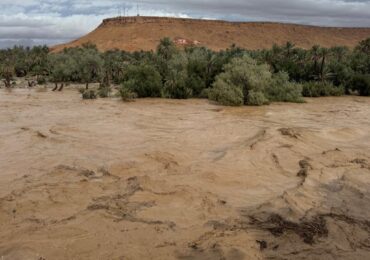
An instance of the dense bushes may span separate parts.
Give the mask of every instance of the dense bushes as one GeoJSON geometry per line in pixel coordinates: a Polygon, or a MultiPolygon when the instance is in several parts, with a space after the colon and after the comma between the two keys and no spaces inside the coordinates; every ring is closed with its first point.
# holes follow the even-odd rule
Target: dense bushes
{"type": "Polygon", "coordinates": [[[269,100],[267,99],[265,95],[262,91],[254,90],[250,90],[245,98],[246,102],[245,104],[254,106],[258,106],[265,105],[269,104],[269,100]]]}
{"type": "Polygon", "coordinates": [[[4,64],[0,64],[0,79],[1,77],[6,88],[10,88],[12,86],[11,82],[14,76],[14,67],[11,66],[13,65],[4,64]]]}
{"type": "Polygon", "coordinates": [[[242,89],[238,86],[234,85],[230,82],[227,82],[221,79],[219,79],[214,83],[214,88],[210,90],[208,94],[208,98],[217,102],[222,105],[229,106],[240,106],[244,104],[244,97],[242,89]]]}
{"type": "Polygon", "coordinates": [[[355,91],[358,91],[359,95],[364,96],[370,96],[370,74],[363,75],[359,74],[358,74],[354,76],[353,77],[350,82],[351,89],[355,91]]]}
{"type": "Polygon", "coordinates": [[[80,47],[66,49],[59,53],[50,53],[47,47],[24,48],[18,47],[0,51],[0,79],[6,87],[11,87],[15,77],[26,77],[31,82],[52,82],[55,86],[53,90],[62,91],[64,86],[70,83],[85,84],[85,89],[89,88],[89,83],[100,83],[102,87],[97,90],[96,94],[101,97],[110,97],[111,84],[122,85],[119,95],[124,99],[135,97],[159,97],[183,99],[188,98],[208,98],[225,105],[261,105],[276,101],[291,102],[303,102],[302,95],[310,97],[349,94],[369,95],[370,55],[370,39],[360,42],[354,50],[343,47],[324,48],[315,46],[308,50],[302,49],[289,42],[283,46],[274,45],[271,49],[254,51],[244,50],[233,45],[228,49],[216,52],[204,47],[188,47],[180,50],[170,38],[162,39],[156,51],[142,51],[130,53],[118,50],[113,50],[102,53],[93,45],[88,43],[80,47]]]}
{"type": "Polygon", "coordinates": [[[302,92],[303,96],[307,97],[311,97],[332,96],[339,96],[344,95],[345,91],[344,87],[340,86],[335,86],[331,83],[326,81],[320,82],[315,82],[311,81],[313,82],[308,82],[303,84],[303,90],[302,92]]]}
{"type": "Polygon", "coordinates": [[[124,77],[122,85],[129,90],[136,93],[140,97],[162,97],[162,84],[161,77],[158,71],[154,66],[146,64],[141,64],[137,65],[131,65],[127,67],[124,77]]]}
{"type": "Polygon", "coordinates": [[[82,98],[85,99],[96,99],[97,97],[96,91],[92,90],[85,90],[82,94],[82,98]]]}
{"type": "Polygon", "coordinates": [[[101,98],[107,98],[109,97],[111,92],[111,88],[108,86],[103,84],[103,85],[100,86],[98,90],[98,96],[101,98]]]}
{"type": "Polygon", "coordinates": [[[124,86],[123,86],[119,89],[119,93],[118,93],[122,100],[123,101],[127,101],[137,98],[137,94],[136,93],[131,91],[131,90],[124,86]]]}
{"type": "Polygon", "coordinates": [[[289,81],[289,75],[284,72],[280,72],[273,75],[272,79],[270,83],[266,89],[266,96],[269,101],[290,102],[294,102],[298,103],[304,101],[302,97],[302,88],[301,84],[294,83],[289,81]]]}
{"type": "Polygon", "coordinates": [[[233,58],[230,63],[225,65],[224,70],[226,70],[217,77],[213,87],[214,87],[210,94],[211,99],[225,105],[236,105],[249,104],[249,93],[250,91],[263,93],[271,78],[271,74],[267,65],[258,65],[256,61],[249,56],[247,55],[240,58],[233,58]],[[223,99],[223,95],[228,98],[223,99]]]}
{"type": "Polygon", "coordinates": [[[214,87],[210,92],[210,99],[218,102],[223,105],[231,105],[235,106],[244,104],[249,105],[262,105],[267,104],[271,101],[298,102],[302,102],[301,89],[300,85],[290,82],[287,73],[279,73],[273,76],[266,64],[258,64],[256,60],[247,55],[240,58],[234,58],[230,63],[225,66],[225,72],[220,74],[215,80],[214,87]]]}
{"type": "Polygon", "coordinates": [[[167,70],[165,77],[164,89],[163,96],[169,98],[182,99],[191,98],[193,93],[192,89],[188,87],[187,57],[182,53],[174,56],[168,61],[167,70]]]}

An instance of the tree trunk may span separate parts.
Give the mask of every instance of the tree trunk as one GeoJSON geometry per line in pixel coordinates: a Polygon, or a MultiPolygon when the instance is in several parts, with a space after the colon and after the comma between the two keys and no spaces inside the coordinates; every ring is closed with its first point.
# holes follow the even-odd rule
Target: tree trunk
{"type": "Polygon", "coordinates": [[[59,89],[58,90],[58,91],[62,91],[64,87],[64,83],[62,83],[59,89]]]}
{"type": "Polygon", "coordinates": [[[321,81],[325,80],[324,79],[324,70],[325,64],[326,56],[323,56],[321,66],[320,73],[321,81]]]}
{"type": "Polygon", "coordinates": [[[36,86],[36,85],[35,81],[31,80],[33,81],[29,81],[28,79],[28,87],[31,88],[35,86],[36,86]]]}
{"type": "Polygon", "coordinates": [[[89,87],[89,83],[86,83],[86,89],[87,91],[89,87]]]}
{"type": "Polygon", "coordinates": [[[107,82],[106,83],[109,88],[111,84],[111,78],[114,78],[110,75],[114,74],[112,72],[110,73],[107,72],[106,74],[107,80],[106,79],[107,82]]]}
{"type": "Polygon", "coordinates": [[[314,61],[314,73],[318,72],[317,71],[317,60],[315,56],[314,61]]]}
{"type": "Polygon", "coordinates": [[[10,79],[4,79],[3,81],[6,88],[10,88],[11,87],[11,83],[10,79]]]}
{"type": "Polygon", "coordinates": [[[53,91],[56,91],[58,88],[58,83],[55,83],[55,87],[51,90],[53,91]]]}

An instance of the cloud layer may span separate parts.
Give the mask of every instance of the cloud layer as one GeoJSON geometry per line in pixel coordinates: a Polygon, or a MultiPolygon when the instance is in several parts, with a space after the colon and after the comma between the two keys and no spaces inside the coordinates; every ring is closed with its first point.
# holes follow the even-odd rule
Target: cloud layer
{"type": "MultiPolygon", "coordinates": [[[[341,26],[370,27],[370,0],[231,0],[227,1],[221,0],[138,0],[140,15],[187,17],[200,18],[251,21],[276,21],[328,26],[341,26]]],[[[122,15],[137,15],[137,3],[117,0],[98,0],[94,1],[76,0],[0,0],[0,48],[11,46],[15,44],[24,45],[46,44],[51,45],[69,41],[85,34],[95,28],[104,18],[122,15]]]]}

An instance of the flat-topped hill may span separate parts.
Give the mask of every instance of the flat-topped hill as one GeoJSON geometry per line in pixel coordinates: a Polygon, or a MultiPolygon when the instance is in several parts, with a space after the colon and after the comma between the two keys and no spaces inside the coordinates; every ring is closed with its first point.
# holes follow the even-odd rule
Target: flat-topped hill
{"type": "Polygon", "coordinates": [[[67,47],[76,47],[88,42],[96,44],[99,49],[103,51],[117,48],[118,49],[129,51],[146,50],[154,50],[162,38],[169,37],[175,41],[178,45],[193,45],[206,46],[214,50],[224,49],[233,44],[248,49],[256,49],[269,48],[275,43],[280,45],[284,44],[288,41],[295,43],[298,47],[309,48],[316,44],[326,47],[330,47],[340,45],[353,47],[360,41],[366,38],[370,37],[370,28],[357,28],[323,27],[266,22],[231,22],[215,20],[186,19],[178,18],[149,17],[122,17],[106,19],[96,29],[85,36],[69,43],[60,45],[53,47],[53,51],[59,51],[67,47]]]}

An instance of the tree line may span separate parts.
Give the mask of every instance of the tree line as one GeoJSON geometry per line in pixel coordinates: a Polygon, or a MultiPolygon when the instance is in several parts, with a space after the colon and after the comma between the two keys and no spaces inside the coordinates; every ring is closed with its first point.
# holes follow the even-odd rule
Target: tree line
{"type": "Polygon", "coordinates": [[[80,47],[69,48],[57,53],[50,52],[47,46],[37,46],[32,48],[16,47],[0,50],[0,77],[6,88],[12,88],[14,77],[25,77],[30,87],[36,84],[54,83],[54,91],[61,91],[66,84],[75,83],[84,84],[85,88],[81,92],[84,98],[106,97],[110,95],[111,86],[119,86],[118,93],[124,99],[139,97],[160,97],[181,99],[192,98],[208,98],[224,105],[261,105],[276,101],[303,102],[302,96],[311,97],[354,94],[366,96],[370,96],[370,38],[360,42],[354,49],[343,47],[324,48],[319,46],[314,46],[310,49],[302,49],[289,42],[282,46],[275,45],[268,49],[251,51],[240,48],[234,45],[227,49],[217,52],[204,47],[192,46],[180,49],[168,38],[163,38],[155,51],[128,52],[117,50],[99,52],[95,45],[87,43],[80,47]],[[100,83],[99,90],[89,89],[89,83],[100,83]]]}

